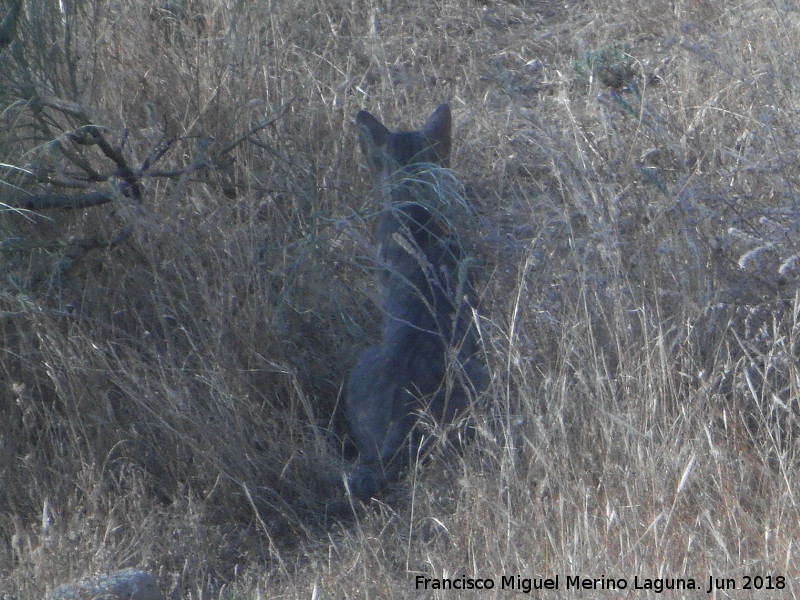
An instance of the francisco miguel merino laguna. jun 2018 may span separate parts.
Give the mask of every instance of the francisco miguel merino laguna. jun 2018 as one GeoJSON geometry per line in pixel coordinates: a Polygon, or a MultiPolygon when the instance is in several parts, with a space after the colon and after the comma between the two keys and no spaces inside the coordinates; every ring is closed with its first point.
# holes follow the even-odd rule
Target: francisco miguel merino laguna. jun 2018
{"type": "Polygon", "coordinates": [[[545,577],[523,577],[519,575],[506,575],[499,578],[473,578],[465,576],[453,578],[432,578],[421,575],[415,575],[415,590],[487,590],[496,588],[527,593],[537,590],[579,589],[588,590],[649,590],[659,593],[669,590],[704,590],[709,594],[716,590],[780,590],[786,587],[786,577],[779,575],[764,575],[742,576],[737,579],[708,576],[707,580],[699,582],[694,578],[688,577],[666,578],[653,578],[634,576],[632,580],[625,578],[587,578],[576,575],[545,577]]]}

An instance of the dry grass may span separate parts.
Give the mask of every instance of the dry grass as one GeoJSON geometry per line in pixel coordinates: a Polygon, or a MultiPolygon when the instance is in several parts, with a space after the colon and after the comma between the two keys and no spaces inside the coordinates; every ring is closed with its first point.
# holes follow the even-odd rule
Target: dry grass
{"type": "MultiPolygon", "coordinates": [[[[157,164],[164,171],[202,162],[206,152],[221,160],[183,176],[146,178],[141,203],[120,196],[110,204],[76,211],[0,212],[0,252],[4,285],[0,293],[0,598],[32,599],[87,573],[134,566],[153,570],[168,598],[416,598],[415,577],[493,577],[497,587],[479,597],[513,597],[499,588],[501,576],[560,577],[559,597],[604,598],[662,597],[653,591],[631,590],[635,578],[694,578],[704,591],[709,577],[734,578],[738,587],[715,597],[798,597],[796,546],[800,532],[798,445],[798,232],[800,60],[796,43],[800,14],[789,1],[749,0],[732,6],[701,0],[658,2],[518,2],[392,1],[140,3],[91,0],[70,16],[49,0],[29,0],[17,27],[17,42],[0,51],[0,164],[0,201],[11,205],[16,186],[37,192],[56,180],[81,179],[64,148],[79,153],[101,175],[114,169],[94,148],[72,145],[84,126],[52,100],[79,104],[135,166],[167,139],[175,140],[157,164]],[[484,334],[492,369],[492,388],[476,412],[479,434],[463,456],[429,461],[373,506],[341,521],[327,513],[350,455],[339,407],[342,383],[358,352],[375,338],[379,321],[369,243],[369,202],[351,119],[364,106],[391,125],[417,126],[434,106],[449,100],[456,121],[454,166],[477,213],[464,232],[481,257],[484,334]],[[565,590],[567,576],[626,578],[629,590],[565,590]],[[783,577],[784,589],[742,590],[747,576],[783,577]]],[[[462,598],[458,591],[427,591],[425,598],[462,598]]]]}

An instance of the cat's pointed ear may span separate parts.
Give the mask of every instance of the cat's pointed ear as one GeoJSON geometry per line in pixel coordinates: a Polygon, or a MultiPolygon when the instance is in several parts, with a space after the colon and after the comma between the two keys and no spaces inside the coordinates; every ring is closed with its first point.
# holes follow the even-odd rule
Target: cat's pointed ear
{"type": "Polygon", "coordinates": [[[356,123],[358,130],[358,139],[362,152],[366,159],[368,167],[373,177],[377,177],[384,169],[386,147],[390,134],[390,132],[379,120],[366,110],[360,110],[356,117],[356,123]]]}
{"type": "Polygon", "coordinates": [[[366,110],[360,110],[356,117],[356,124],[358,128],[358,135],[360,144],[365,155],[368,155],[368,148],[372,146],[380,148],[385,148],[390,132],[379,120],[366,110]]]}
{"type": "Polygon", "coordinates": [[[435,148],[440,160],[441,166],[448,166],[450,157],[451,147],[452,119],[449,104],[445,103],[436,108],[430,116],[421,130],[421,133],[432,142],[435,143],[435,148]]]}

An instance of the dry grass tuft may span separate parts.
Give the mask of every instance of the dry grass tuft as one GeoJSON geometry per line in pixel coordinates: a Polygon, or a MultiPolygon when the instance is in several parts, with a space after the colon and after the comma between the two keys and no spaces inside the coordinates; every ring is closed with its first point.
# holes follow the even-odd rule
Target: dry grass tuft
{"type": "MultiPolygon", "coordinates": [[[[751,0],[734,6],[697,0],[666,3],[523,0],[505,3],[380,1],[284,2],[133,2],[29,0],[0,41],[0,253],[4,285],[0,293],[0,597],[16,600],[42,597],[63,582],[128,566],[150,569],[168,598],[416,598],[415,578],[494,578],[496,588],[480,597],[509,597],[515,592],[499,589],[501,576],[560,577],[560,598],[661,597],[655,591],[631,590],[634,578],[693,578],[705,590],[709,575],[736,580],[727,598],[796,598],[800,473],[798,466],[798,232],[800,60],[795,41],[800,15],[791,3],[751,0]],[[359,351],[375,339],[379,322],[369,228],[372,211],[351,119],[364,106],[389,123],[414,126],[442,100],[452,104],[456,126],[453,165],[475,214],[458,225],[482,262],[482,326],[493,382],[475,416],[477,435],[462,455],[443,450],[365,510],[332,512],[351,453],[339,409],[342,384],[359,351]],[[626,579],[628,590],[565,590],[567,576],[626,579]],[[63,203],[63,194],[99,202],[76,209],[44,209],[33,200],[63,203]],[[770,589],[742,590],[748,576],[770,577],[770,589]]],[[[426,591],[426,598],[462,597],[455,591],[426,591]]]]}

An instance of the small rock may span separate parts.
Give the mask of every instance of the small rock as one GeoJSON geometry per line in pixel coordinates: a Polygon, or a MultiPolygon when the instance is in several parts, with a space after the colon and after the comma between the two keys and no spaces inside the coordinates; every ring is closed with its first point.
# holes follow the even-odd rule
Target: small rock
{"type": "Polygon", "coordinates": [[[105,600],[164,600],[157,586],[155,578],[152,574],[142,570],[129,568],[109,574],[98,575],[84,580],[78,583],[62,585],[50,596],[50,600],[94,600],[99,597],[105,600]]]}

